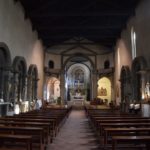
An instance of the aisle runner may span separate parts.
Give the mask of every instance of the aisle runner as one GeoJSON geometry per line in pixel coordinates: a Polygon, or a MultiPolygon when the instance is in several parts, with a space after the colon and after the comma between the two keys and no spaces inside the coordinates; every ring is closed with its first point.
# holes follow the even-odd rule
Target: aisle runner
{"type": "Polygon", "coordinates": [[[54,139],[53,143],[48,146],[47,150],[98,150],[98,143],[92,130],[89,128],[88,121],[85,116],[84,111],[80,110],[73,110],[70,115],[63,127],[61,129],[55,140],[54,139]]]}

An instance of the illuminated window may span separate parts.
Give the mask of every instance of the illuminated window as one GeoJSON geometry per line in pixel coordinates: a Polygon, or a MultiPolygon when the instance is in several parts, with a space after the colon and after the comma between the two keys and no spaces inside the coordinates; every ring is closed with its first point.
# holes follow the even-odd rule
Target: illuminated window
{"type": "Polygon", "coordinates": [[[131,29],[131,37],[132,51],[132,58],[133,60],[136,56],[136,34],[133,27],[131,29]]]}

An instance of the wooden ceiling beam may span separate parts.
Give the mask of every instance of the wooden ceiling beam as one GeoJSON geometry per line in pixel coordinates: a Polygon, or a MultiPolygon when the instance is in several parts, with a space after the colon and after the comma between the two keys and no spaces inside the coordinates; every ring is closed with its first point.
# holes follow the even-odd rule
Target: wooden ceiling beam
{"type": "Polygon", "coordinates": [[[108,16],[128,16],[132,13],[128,10],[124,11],[112,11],[106,10],[108,11],[103,12],[105,11],[99,12],[90,12],[86,13],[74,12],[67,13],[69,12],[52,12],[48,11],[47,13],[45,10],[45,13],[30,13],[30,16],[33,18],[43,18],[58,17],[94,17],[99,16],[97,17],[103,16],[101,17],[108,16]]]}
{"type": "Polygon", "coordinates": [[[36,27],[40,30],[81,30],[96,29],[96,30],[103,29],[101,30],[106,29],[119,29],[123,26],[120,24],[116,24],[118,25],[107,25],[103,26],[105,25],[98,26],[100,25],[94,26],[89,26],[91,25],[82,26],[84,25],[80,26],[52,26],[42,25],[36,27]]]}

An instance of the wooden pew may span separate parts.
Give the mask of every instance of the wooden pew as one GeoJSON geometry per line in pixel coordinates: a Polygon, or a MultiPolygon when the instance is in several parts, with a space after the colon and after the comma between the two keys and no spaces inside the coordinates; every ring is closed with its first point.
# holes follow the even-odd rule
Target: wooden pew
{"type": "Polygon", "coordinates": [[[10,126],[0,126],[0,133],[2,133],[8,135],[28,135],[32,137],[32,142],[35,143],[39,143],[40,147],[40,150],[44,150],[46,146],[46,143],[44,143],[44,133],[43,128],[31,127],[26,127],[10,126]]]}
{"type": "Polygon", "coordinates": [[[14,117],[4,117],[6,118],[2,117],[4,118],[0,118],[0,122],[1,120],[6,121],[23,122],[38,122],[45,123],[49,123],[50,127],[50,133],[52,137],[54,137],[56,133],[54,132],[56,132],[55,121],[56,120],[50,119],[43,119],[29,118],[14,117]]]}
{"type": "Polygon", "coordinates": [[[144,144],[142,143],[146,144],[146,150],[150,150],[150,136],[112,136],[112,150],[117,150],[117,146],[119,143],[120,142],[126,142],[127,144],[137,142],[140,144],[144,144]]]}
{"type": "Polygon", "coordinates": [[[14,126],[27,127],[38,127],[43,128],[44,132],[44,137],[45,143],[49,143],[52,142],[52,138],[50,134],[50,127],[49,123],[35,122],[20,122],[16,121],[18,122],[14,121],[0,121],[0,125],[10,126],[14,126]]]}
{"type": "Polygon", "coordinates": [[[1,146],[6,143],[3,141],[12,142],[20,142],[25,143],[26,150],[32,150],[32,136],[26,135],[12,135],[4,134],[0,134],[0,144],[1,146]]]}
{"type": "Polygon", "coordinates": [[[143,135],[143,131],[145,135],[145,132],[148,136],[150,132],[150,128],[136,128],[132,127],[134,128],[104,128],[104,146],[106,146],[108,142],[108,137],[112,137],[114,134],[115,132],[115,135],[121,135],[126,134],[124,135],[129,135],[133,134],[134,135],[139,134],[143,135]]]}
{"type": "Polygon", "coordinates": [[[150,122],[148,123],[141,122],[143,123],[139,122],[141,123],[101,123],[99,124],[100,128],[100,136],[104,135],[103,134],[104,127],[105,128],[109,128],[107,127],[115,128],[128,127],[128,128],[131,127],[137,127],[135,128],[144,127],[150,127],[150,122]]]}

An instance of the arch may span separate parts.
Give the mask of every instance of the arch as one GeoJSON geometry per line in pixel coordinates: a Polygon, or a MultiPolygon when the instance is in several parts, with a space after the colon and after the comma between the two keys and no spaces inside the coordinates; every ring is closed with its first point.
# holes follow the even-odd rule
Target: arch
{"type": "Polygon", "coordinates": [[[21,68],[20,67],[20,66],[23,67],[22,70],[25,76],[27,72],[27,66],[25,58],[20,56],[16,56],[14,59],[13,64],[13,71],[15,72],[19,72],[21,68]]]}
{"type": "Polygon", "coordinates": [[[81,57],[85,58],[89,61],[91,65],[94,70],[96,69],[94,64],[92,60],[87,56],[86,56],[81,53],[76,53],[78,54],[74,54],[74,55],[69,57],[64,63],[63,65],[62,63],[62,67],[64,71],[66,65],[72,58],[77,57],[81,57]]]}
{"type": "Polygon", "coordinates": [[[54,67],[54,61],[50,60],[49,59],[48,65],[49,69],[53,69],[54,67]]]}
{"type": "Polygon", "coordinates": [[[85,64],[77,63],[75,64],[73,64],[68,68],[66,76],[66,98],[69,102],[69,100],[73,100],[74,98],[72,97],[76,96],[77,93],[81,93],[79,94],[84,97],[85,100],[90,100],[90,69],[85,64]]]}
{"type": "Polygon", "coordinates": [[[0,49],[3,51],[5,60],[5,66],[10,67],[12,62],[11,63],[11,58],[10,51],[8,47],[5,43],[1,42],[0,43],[0,49]]]}
{"type": "Polygon", "coordinates": [[[35,78],[38,79],[38,70],[36,65],[32,64],[29,66],[28,73],[28,75],[30,75],[34,74],[35,78]]]}
{"type": "MultiPolygon", "coordinates": [[[[28,72],[28,76],[27,91],[27,98],[29,101],[29,106],[31,106],[31,104],[33,101],[34,100],[37,98],[37,94],[38,82],[38,70],[36,65],[32,64],[29,66],[28,72]]],[[[30,107],[30,111],[32,109],[34,109],[30,107]]]]}
{"type": "Polygon", "coordinates": [[[142,56],[138,56],[140,57],[137,57],[133,60],[132,65],[132,80],[133,84],[132,82],[133,86],[133,99],[136,101],[140,101],[142,99],[142,95],[141,88],[142,88],[141,77],[140,71],[145,70],[147,67],[147,63],[144,57],[142,56]]]}
{"type": "Polygon", "coordinates": [[[109,60],[105,60],[104,63],[104,69],[106,69],[110,68],[110,61],[109,60]]]}
{"type": "Polygon", "coordinates": [[[14,59],[13,64],[13,70],[14,74],[13,79],[15,84],[14,87],[14,101],[17,102],[21,100],[24,100],[25,93],[26,83],[27,67],[26,61],[24,57],[18,56],[17,55],[14,59]]]}
{"type": "Polygon", "coordinates": [[[56,102],[57,98],[60,97],[60,80],[58,78],[54,77],[50,77],[47,81],[46,90],[47,88],[46,93],[47,91],[46,100],[49,101],[51,103],[56,102]]]}
{"type": "Polygon", "coordinates": [[[131,96],[132,91],[131,78],[131,72],[129,68],[129,66],[122,66],[120,75],[121,89],[121,102],[123,103],[124,102],[129,103],[129,99],[130,101],[131,99],[132,94],[131,96]]]}
{"type": "Polygon", "coordinates": [[[104,76],[103,77],[99,79],[97,83],[98,85],[97,92],[98,90],[97,94],[98,93],[97,97],[104,100],[105,102],[106,100],[108,104],[111,100],[111,93],[112,95],[111,90],[111,86],[112,84],[109,78],[104,76]]]}
{"type": "Polygon", "coordinates": [[[5,43],[1,42],[0,43],[0,98],[4,99],[4,101],[8,101],[9,99],[9,94],[10,90],[9,89],[10,87],[9,78],[11,70],[11,58],[10,51],[8,47],[5,43]]]}

